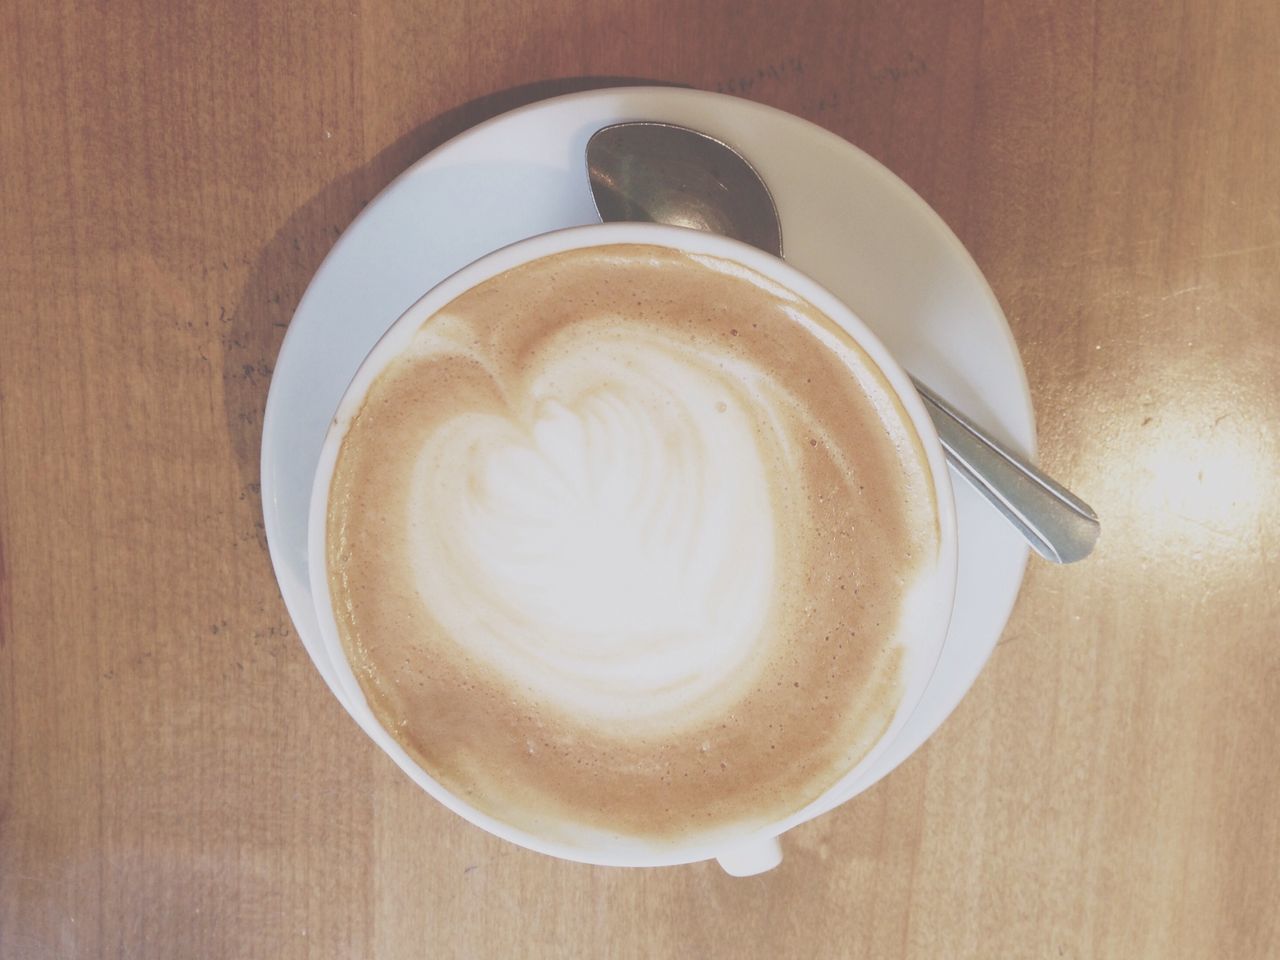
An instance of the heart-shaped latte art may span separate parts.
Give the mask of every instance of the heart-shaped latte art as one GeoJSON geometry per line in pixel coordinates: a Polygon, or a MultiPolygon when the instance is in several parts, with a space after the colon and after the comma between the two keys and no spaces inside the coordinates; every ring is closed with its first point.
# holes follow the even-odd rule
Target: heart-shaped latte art
{"type": "Polygon", "coordinates": [[[410,515],[414,569],[424,605],[451,635],[466,638],[470,654],[514,679],[545,703],[597,721],[670,722],[696,705],[698,712],[755,679],[751,665],[774,593],[774,513],[765,460],[785,456],[782,438],[760,429],[768,391],[751,368],[643,330],[617,325],[607,329],[583,328],[559,339],[548,363],[538,366],[520,395],[510,400],[511,414],[463,413],[442,423],[429,437],[416,460],[410,515]]]}

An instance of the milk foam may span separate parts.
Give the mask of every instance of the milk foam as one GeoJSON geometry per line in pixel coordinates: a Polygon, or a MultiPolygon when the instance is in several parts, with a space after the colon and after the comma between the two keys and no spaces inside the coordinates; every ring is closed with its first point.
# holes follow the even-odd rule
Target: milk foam
{"type": "Polygon", "coordinates": [[[629,245],[568,252],[523,265],[469,290],[430,318],[370,387],[340,449],[330,490],[326,550],[334,614],[349,662],[378,721],[434,779],[476,808],[533,834],[588,848],[601,835],[672,845],[775,823],[822,793],[862,758],[887,728],[902,697],[903,651],[897,633],[908,592],[937,562],[939,535],[932,489],[918,439],[877,367],[817,308],[744,267],[659,247],[629,245]]]}
{"type": "Polygon", "coordinates": [[[413,571],[424,603],[446,629],[487,665],[517,679],[540,699],[587,721],[658,725],[665,729],[694,723],[753,680],[759,667],[762,631],[775,586],[774,517],[765,465],[783,458],[786,438],[755,428],[764,417],[748,407],[770,404],[759,372],[729,357],[691,349],[674,338],[605,318],[587,318],[559,336],[524,388],[509,397],[511,414],[462,413],[433,431],[415,460],[411,509],[413,571]]]}

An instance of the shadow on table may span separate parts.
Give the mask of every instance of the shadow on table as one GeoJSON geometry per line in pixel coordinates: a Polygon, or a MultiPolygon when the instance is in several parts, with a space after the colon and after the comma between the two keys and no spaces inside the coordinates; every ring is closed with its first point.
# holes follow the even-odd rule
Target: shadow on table
{"type": "Polygon", "coordinates": [[[287,326],[311,278],[334,243],[359,212],[394,178],[425,154],[473,126],[518,107],[560,95],[614,86],[674,84],[641,78],[593,76],[535,82],[492,93],[446,111],[404,135],[365,165],[332,182],[300,207],[260,251],[234,309],[225,317],[222,331],[224,403],[227,422],[244,493],[254,501],[258,539],[265,550],[265,532],[261,516],[259,458],[265,406],[271,375],[287,326]]]}

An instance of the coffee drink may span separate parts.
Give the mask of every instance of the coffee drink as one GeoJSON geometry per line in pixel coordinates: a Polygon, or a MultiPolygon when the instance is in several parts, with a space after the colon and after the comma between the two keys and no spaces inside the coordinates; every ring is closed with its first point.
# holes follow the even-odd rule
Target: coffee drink
{"type": "Polygon", "coordinates": [[[473,807],[534,835],[585,848],[607,837],[675,847],[764,826],[802,808],[850,770],[886,730],[903,694],[901,616],[912,583],[938,561],[940,533],[934,490],[920,439],[880,370],[837,324],[799,296],[740,264],[659,246],[627,243],[573,250],[526,263],[471,288],[428,319],[370,387],[342,442],[328,497],[326,562],[334,612],[347,658],[379,722],[432,777],[473,807]]]}

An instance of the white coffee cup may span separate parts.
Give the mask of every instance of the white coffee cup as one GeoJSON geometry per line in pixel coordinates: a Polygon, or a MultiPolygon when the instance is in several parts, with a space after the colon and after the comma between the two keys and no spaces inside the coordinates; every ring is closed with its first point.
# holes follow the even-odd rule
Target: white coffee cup
{"type": "Polygon", "coordinates": [[[561,230],[529,238],[484,256],[441,282],[408,309],[389,329],[365,358],[340,402],[323,444],[313,487],[309,519],[309,558],[310,578],[323,645],[333,665],[343,705],[361,727],[415,782],[449,809],[488,832],[526,848],[568,860],[614,866],[661,866],[715,859],[732,875],[751,875],[778,865],[782,851],[777,839],[785,831],[834,808],[864,789],[864,773],[895,738],[921,699],[939,657],[949,623],[956,582],[956,524],[952,491],[943,453],[929,416],[910,380],[871,331],[831,293],[785,262],[747,245],[712,234],[649,224],[601,224],[561,230]],[[795,292],[842,327],[878,368],[892,388],[921,441],[934,491],[940,535],[937,565],[921,579],[927,585],[913,592],[898,634],[903,647],[903,696],[890,724],[871,750],[820,797],[767,827],[712,844],[649,849],[633,840],[585,850],[517,829],[469,805],[430,776],[378,722],[348,662],[333,611],[325,558],[329,491],[340,446],[374,379],[408,346],[423,322],[464,292],[518,265],[557,253],[605,245],[638,243],[658,245],[739,263],[795,292]]]}

